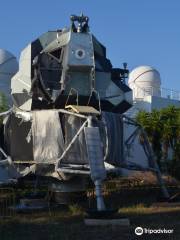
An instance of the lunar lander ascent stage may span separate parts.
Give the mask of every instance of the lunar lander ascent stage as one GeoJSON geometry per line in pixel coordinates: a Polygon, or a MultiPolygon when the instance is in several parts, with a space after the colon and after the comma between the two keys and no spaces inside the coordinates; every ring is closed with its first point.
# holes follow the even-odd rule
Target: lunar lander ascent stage
{"type": "Polygon", "coordinates": [[[111,62],[106,56],[106,49],[89,30],[88,16],[71,16],[71,28],[47,32],[31,43],[21,52],[19,70],[11,81],[11,94],[13,102],[13,108],[1,115],[5,115],[1,148],[1,165],[7,165],[11,170],[13,178],[18,178],[33,174],[40,176],[52,177],[58,179],[60,185],[68,183],[73,176],[79,176],[81,180],[91,178],[95,184],[97,201],[97,209],[101,211],[105,209],[101,190],[102,184],[108,174],[112,172],[119,174],[121,168],[144,170],[141,166],[126,161],[126,150],[139,130],[144,137],[144,148],[149,164],[149,169],[156,172],[164,193],[167,196],[157,164],[154,160],[152,151],[142,128],[123,114],[132,106],[132,91],[126,84],[125,80],[129,74],[125,63],[123,69],[113,68],[111,62]],[[123,130],[123,124],[132,124],[138,128],[128,139],[124,139],[123,130]]]}

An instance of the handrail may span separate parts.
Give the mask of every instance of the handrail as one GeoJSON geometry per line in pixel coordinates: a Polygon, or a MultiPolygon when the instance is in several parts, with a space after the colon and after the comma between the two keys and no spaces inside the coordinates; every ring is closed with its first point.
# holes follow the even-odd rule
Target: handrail
{"type": "Polygon", "coordinates": [[[173,100],[177,100],[180,101],[180,91],[175,90],[161,87],[162,88],[149,87],[145,88],[141,87],[136,84],[136,86],[132,89],[133,91],[134,99],[143,98],[146,96],[159,96],[159,97],[173,100]]]}

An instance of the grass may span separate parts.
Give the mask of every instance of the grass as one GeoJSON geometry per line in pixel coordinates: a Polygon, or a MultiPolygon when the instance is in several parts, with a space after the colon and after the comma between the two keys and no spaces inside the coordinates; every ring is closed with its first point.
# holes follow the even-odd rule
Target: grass
{"type": "Polygon", "coordinates": [[[73,217],[74,216],[83,215],[84,212],[83,211],[82,207],[81,207],[77,204],[73,204],[69,206],[69,211],[73,217]]]}
{"type": "MultiPolygon", "coordinates": [[[[173,228],[175,232],[171,238],[161,238],[164,239],[180,239],[179,221],[180,219],[180,207],[153,207],[142,204],[132,205],[133,206],[119,208],[119,213],[129,218],[131,223],[131,226],[127,228],[122,228],[113,226],[103,227],[86,227],[83,221],[85,213],[81,207],[76,204],[70,206],[69,210],[62,210],[64,209],[48,212],[36,212],[29,214],[18,214],[14,217],[10,219],[2,219],[0,222],[0,239],[3,240],[51,240],[87,240],[98,239],[108,240],[115,239],[113,240],[137,239],[134,233],[134,229],[138,226],[142,226],[148,228],[173,228]]],[[[152,236],[149,239],[162,239],[152,236]]],[[[158,237],[167,237],[162,235],[158,237]]]]}
{"type": "Polygon", "coordinates": [[[129,188],[121,189],[106,196],[106,204],[110,207],[118,208],[119,214],[129,218],[130,222],[130,227],[109,226],[103,227],[92,227],[84,225],[85,210],[84,205],[74,204],[70,205],[69,208],[54,209],[50,208],[48,211],[34,212],[27,214],[17,214],[11,218],[3,219],[0,218],[0,240],[82,240],[125,240],[148,239],[157,240],[159,239],[180,240],[180,207],[156,207],[151,203],[155,202],[159,192],[159,188],[138,189],[134,188],[129,188]],[[174,233],[171,235],[150,235],[142,237],[137,237],[134,232],[134,231],[137,226],[154,229],[161,228],[174,229],[174,233]]]}
{"type": "Polygon", "coordinates": [[[145,204],[139,203],[141,204],[134,205],[130,207],[126,207],[122,208],[119,209],[119,213],[130,214],[134,214],[138,215],[138,214],[142,215],[155,214],[162,213],[166,211],[167,213],[170,212],[170,213],[175,212],[180,210],[180,206],[174,207],[156,207],[146,206],[145,204]]]}

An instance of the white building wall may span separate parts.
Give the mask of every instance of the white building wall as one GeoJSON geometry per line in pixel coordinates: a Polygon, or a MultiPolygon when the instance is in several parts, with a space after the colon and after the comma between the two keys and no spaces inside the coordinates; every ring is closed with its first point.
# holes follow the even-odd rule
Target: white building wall
{"type": "MultiPolygon", "coordinates": [[[[132,146],[128,151],[126,149],[125,151],[125,155],[126,161],[138,164],[139,165],[146,168],[148,167],[148,161],[143,149],[139,142],[139,140],[140,139],[136,138],[132,146]]],[[[125,141],[133,133],[136,128],[134,126],[130,125],[125,125],[124,128],[124,133],[125,141]]]]}
{"type": "Polygon", "coordinates": [[[172,105],[176,107],[180,107],[180,101],[171,99],[158,97],[154,96],[149,96],[151,105],[151,110],[155,109],[159,110],[163,108],[165,108],[172,105]]]}

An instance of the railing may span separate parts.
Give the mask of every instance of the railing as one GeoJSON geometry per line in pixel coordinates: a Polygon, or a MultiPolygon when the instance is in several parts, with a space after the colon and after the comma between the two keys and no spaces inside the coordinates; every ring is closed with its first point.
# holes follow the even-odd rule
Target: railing
{"type": "Polygon", "coordinates": [[[146,96],[159,96],[159,97],[173,100],[177,100],[180,101],[180,91],[174,90],[173,89],[161,88],[150,87],[144,88],[141,87],[136,85],[134,89],[133,88],[133,93],[134,99],[141,99],[145,97],[146,96]]]}
{"type": "Polygon", "coordinates": [[[161,97],[175,100],[179,100],[180,102],[180,91],[173,90],[171,89],[161,88],[161,97]]]}

